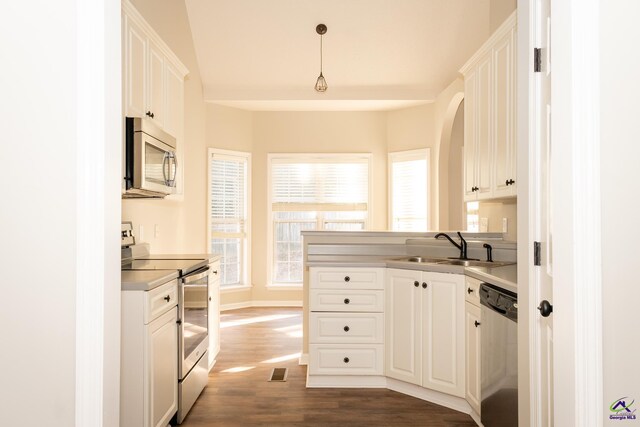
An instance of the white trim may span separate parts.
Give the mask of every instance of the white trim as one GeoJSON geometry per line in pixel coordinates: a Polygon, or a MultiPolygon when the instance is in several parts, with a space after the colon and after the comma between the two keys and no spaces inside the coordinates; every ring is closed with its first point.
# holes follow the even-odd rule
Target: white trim
{"type": "MultiPolygon", "coordinates": [[[[266,251],[267,259],[267,288],[278,288],[280,285],[272,283],[273,265],[273,222],[272,185],[272,164],[274,159],[282,161],[290,160],[292,162],[301,159],[307,160],[318,159],[324,159],[357,160],[366,159],[368,167],[368,194],[367,217],[365,223],[365,230],[368,230],[373,223],[373,153],[267,153],[267,196],[266,201],[267,205],[266,209],[267,215],[267,247],[266,251]]],[[[303,289],[303,282],[294,283],[303,289]]]]}
{"type": "Polygon", "coordinates": [[[223,294],[238,292],[249,291],[253,288],[253,285],[241,284],[243,285],[232,285],[224,287],[220,287],[220,293],[223,294]]]}
{"type": "Polygon", "coordinates": [[[294,300],[282,301],[260,300],[251,300],[242,302],[225,304],[221,305],[221,311],[226,311],[245,308],[256,307],[302,307],[302,301],[294,300]]]}
{"type": "Polygon", "coordinates": [[[303,290],[303,283],[301,282],[299,283],[271,283],[266,285],[266,289],[270,291],[290,291],[303,290]]]}
{"type": "Polygon", "coordinates": [[[433,224],[432,217],[430,210],[430,200],[433,196],[431,181],[430,176],[432,172],[430,151],[429,147],[425,148],[403,151],[393,152],[389,152],[387,161],[388,205],[388,230],[393,230],[393,187],[392,170],[393,162],[397,162],[411,160],[426,160],[426,185],[427,193],[425,210],[426,216],[426,230],[431,230],[431,225],[433,224]]]}
{"type": "Polygon", "coordinates": [[[122,94],[121,73],[120,4],[104,1],[90,2],[76,1],[76,113],[76,157],[72,162],[76,168],[76,260],[75,343],[75,424],[86,426],[115,425],[119,418],[120,302],[120,271],[117,231],[120,220],[120,170],[122,127],[121,98],[122,94]]]}
{"type": "Polygon", "coordinates": [[[306,387],[309,388],[387,388],[387,378],[383,376],[341,375],[309,375],[307,370],[307,376],[306,387]]]}
{"type": "Polygon", "coordinates": [[[238,285],[224,286],[221,284],[220,288],[221,292],[235,290],[247,290],[253,288],[251,283],[252,277],[251,263],[252,259],[252,186],[252,154],[249,152],[236,151],[220,149],[209,147],[207,151],[207,207],[207,235],[206,239],[208,251],[209,253],[210,249],[212,232],[211,225],[211,186],[212,182],[211,169],[211,159],[214,154],[231,159],[244,158],[247,162],[247,168],[246,189],[247,195],[245,203],[246,215],[245,227],[246,229],[246,244],[244,248],[244,257],[242,277],[241,279],[242,283],[238,285]]]}
{"type": "Polygon", "coordinates": [[[391,390],[399,392],[408,395],[452,409],[463,413],[468,414],[473,410],[465,399],[425,388],[391,378],[387,378],[387,388],[391,390]]]}

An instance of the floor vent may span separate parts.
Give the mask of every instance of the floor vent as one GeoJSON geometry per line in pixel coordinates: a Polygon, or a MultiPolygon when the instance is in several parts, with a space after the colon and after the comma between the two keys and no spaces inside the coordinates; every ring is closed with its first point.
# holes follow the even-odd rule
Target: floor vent
{"type": "Polygon", "coordinates": [[[286,381],[287,375],[287,368],[273,368],[270,377],[268,381],[282,382],[286,381]]]}

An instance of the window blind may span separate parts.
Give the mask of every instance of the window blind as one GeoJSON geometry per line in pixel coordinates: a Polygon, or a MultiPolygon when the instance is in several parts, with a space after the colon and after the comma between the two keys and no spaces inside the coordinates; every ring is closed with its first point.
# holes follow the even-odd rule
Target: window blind
{"type": "Polygon", "coordinates": [[[396,160],[392,158],[391,162],[392,198],[392,229],[399,231],[425,231],[427,226],[427,161],[423,154],[422,158],[416,158],[416,156],[406,156],[400,157],[396,160]]]}
{"type": "Polygon", "coordinates": [[[232,237],[227,233],[236,234],[238,238],[243,236],[245,231],[246,211],[245,201],[247,169],[247,159],[238,157],[213,154],[211,165],[211,209],[212,231],[225,233],[228,237],[232,237]]]}
{"type": "Polygon", "coordinates": [[[352,159],[348,160],[329,158],[310,161],[306,159],[297,162],[293,159],[273,159],[271,175],[271,196],[274,211],[293,210],[302,211],[317,210],[367,210],[369,173],[368,159],[352,159]]]}

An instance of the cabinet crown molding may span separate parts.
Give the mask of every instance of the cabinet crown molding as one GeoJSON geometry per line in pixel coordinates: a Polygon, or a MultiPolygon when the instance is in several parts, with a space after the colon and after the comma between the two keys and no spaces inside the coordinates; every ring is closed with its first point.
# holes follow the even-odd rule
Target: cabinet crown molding
{"type": "Polygon", "coordinates": [[[492,47],[496,44],[496,42],[506,35],[506,34],[517,26],[517,9],[501,24],[489,38],[471,57],[460,69],[459,72],[464,76],[476,64],[481,57],[491,51],[492,47]]]}
{"type": "Polygon", "coordinates": [[[147,37],[159,48],[162,53],[178,71],[183,79],[189,74],[189,70],[163,40],[129,0],[122,0],[122,12],[146,33],[147,37]]]}

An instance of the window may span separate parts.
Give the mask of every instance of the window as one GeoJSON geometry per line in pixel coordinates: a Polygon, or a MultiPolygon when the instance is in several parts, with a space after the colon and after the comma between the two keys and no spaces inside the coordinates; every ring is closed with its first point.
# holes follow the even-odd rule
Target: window
{"type": "Polygon", "coordinates": [[[428,176],[429,154],[428,148],[403,152],[389,153],[389,179],[390,197],[389,228],[394,231],[428,231],[428,176]]]}
{"type": "Polygon", "coordinates": [[[353,231],[366,229],[369,217],[370,195],[369,185],[370,155],[364,154],[355,155],[347,154],[307,155],[278,154],[269,156],[269,164],[271,223],[271,284],[276,286],[301,285],[303,279],[301,230],[316,230],[353,231]]]}
{"type": "Polygon", "coordinates": [[[248,217],[250,196],[249,192],[250,154],[246,153],[209,149],[209,156],[210,167],[209,234],[211,252],[221,255],[221,287],[228,287],[249,286],[248,260],[249,246],[249,222],[248,217]]]}

